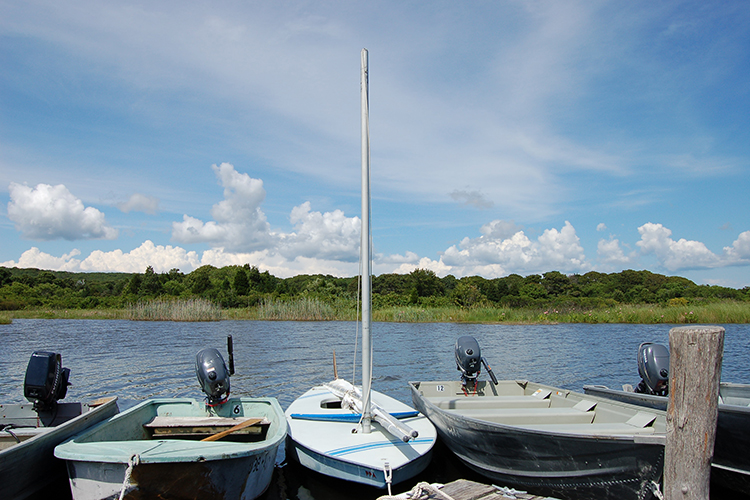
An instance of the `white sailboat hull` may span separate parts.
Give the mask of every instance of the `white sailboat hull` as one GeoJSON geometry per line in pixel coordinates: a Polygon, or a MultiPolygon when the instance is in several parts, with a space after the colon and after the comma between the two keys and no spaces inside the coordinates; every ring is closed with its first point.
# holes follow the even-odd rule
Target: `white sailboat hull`
{"type": "Polygon", "coordinates": [[[373,421],[370,434],[351,431],[357,427],[359,415],[353,411],[337,407],[340,400],[326,386],[315,386],[292,403],[285,413],[288,425],[287,455],[309,469],[333,477],[381,488],[388,484],[386,469],[390,469],[391,483],[396,484],[414,477],[427,467],[436,438],[436,430],[429,420],[407,405],[376,391],[372,391],[372,401],[392,415],[404,417],[399,420],[419,433],[417,437],[407,443],[385,431],[379,423],[373,421]]]}

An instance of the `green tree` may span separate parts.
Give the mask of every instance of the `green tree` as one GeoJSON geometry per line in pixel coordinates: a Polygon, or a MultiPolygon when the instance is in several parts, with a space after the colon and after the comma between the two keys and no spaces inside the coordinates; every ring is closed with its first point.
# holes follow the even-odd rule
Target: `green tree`
{"type": "Polygon", "coordinates": [[[250,285],[246,272],[244,268],[240,268],[236,271],[233,284],[235,293],[239,296],[243,296],[248,294],[249,289],[250,285]]]}
{"type": "Polygon", "coordinates": [[[412,289],[414,289],[419,297],[442,296],[444,293],[444,285],[432,270],[420,269],[416,269],[410,273],[412,289]]]}
{"type": "Polygon", "coordinates": [[[140,289],[143,295],[156,296],[163,292],[162,284],[159,276],[154,271],[153,266],[148,266],[146,269],[141,282],[140,289]]]}
{"type": "Polygon", "coordinates": [[[129,294],[136,296],[139,294],[141,285],[141,278],[140,274],[136,273],[132,275],[132,276],[125,291],[129,294]]]}
{"type": "Polygon", "coordinates": [[[487,299],[485,297],[480,291],[478,287],[472,283],[467,281],[459,281],[452,293],[453,302],[457,305],[464,308],[468,308],[479,305],[487,299]]]}

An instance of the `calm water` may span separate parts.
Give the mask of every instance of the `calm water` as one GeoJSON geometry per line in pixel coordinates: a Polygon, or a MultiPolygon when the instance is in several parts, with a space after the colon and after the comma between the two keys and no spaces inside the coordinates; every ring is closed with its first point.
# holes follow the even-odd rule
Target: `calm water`
{"type": "MultiPolygon", "coordinates": [[[[231,380],[232,394],[277,397],[283,409],[311,386],[333,379],[332,356],[335,348],[339,375],[352,381],[353,361],[357,360],[356,382],[360,384],[359,355],[354,353],[356,326],[350,322],[284,322],[234,321],[190,323],[77,320],[16,320],[10,325],[0,325],[0,400],[4,402],[24,402],[22,385],[27,364],[33,350],[46,350],[62,353],[63,365],[71,369],[71,383],[66,400],[87,400],[110,395],[118,396],[121,410],[150,397],[182,397],[203,398],[194,373],[195,354],[204,347],[215,347],[226,354],[226,335],[233,335],[236,373],[231,380]]],[[[407,381],[457,379],[453,350],[454,340],[463,335],[475,336],[498,379],[525,379],[579,391],[584,384],[601,384],[619,388],[622,383],[637,383],[636,349],[642,341],[668,344],[669,325],[480,325],[375,323],[372,328],[375,351],[373,388],[411,404],[407,381]]],[[[281,468],[267,499],[375,498],[380,495],[316,476],[289,465],[281,468]]],[[[722,381],[750,383],[750,325],[722,325],[726,328],[722,381]]],[[[446,482],[459,477],[475,477],[445,453],[437,453],[433,465],[420,480],[446,482]]],[[[413,484],[397,486],[396,491],[408,490],[413,484]]]]}

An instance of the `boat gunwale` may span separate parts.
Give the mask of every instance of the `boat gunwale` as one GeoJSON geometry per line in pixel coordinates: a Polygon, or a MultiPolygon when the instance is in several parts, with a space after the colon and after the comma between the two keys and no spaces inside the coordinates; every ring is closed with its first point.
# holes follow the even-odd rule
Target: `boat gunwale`
{"type": "Polygon", "coordinates": [[[212,441],[198,441],[182,439],[143,439],[82,441],[99,430],[120,420],[126,420],[148,406],[158,406],[166,404],[195,404],[200,401],[190,398],[158,398],[148,399],[92,427],[57,446],[54,453],[55,457],[65,460],[81,462],[122,463],[127,464],[134,454],[138,454],[140,463],[147,464],[172,463],[182,463],[200,461],[217,461],[229,459],[240,459],[264,453],[269,449],[275,449],[282,444],[287,434],[287,427],[283,412],[276,398],[260,397],[256,398],[238,397],[230,399],[226,404],[240,403],[244,405],[256,403],[267,404],[274,417],[278,422],[274,431],[263,440],[250,442],[212,441]]]}

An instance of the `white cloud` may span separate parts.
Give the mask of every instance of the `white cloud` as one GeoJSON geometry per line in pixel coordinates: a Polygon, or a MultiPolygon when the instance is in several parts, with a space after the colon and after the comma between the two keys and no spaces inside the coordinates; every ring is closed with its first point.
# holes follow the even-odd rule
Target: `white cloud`
{"type": "Polygon", "coordinates": [[[452,273],[458,275],[466,275],[477,274],[480,270],[498,275],[510,273],[530,273],[557,270],[563,272],[578,272],[588,268],[583,249],[572,225],[567,220],[562,230],[546,229],[536,241],[531,241],[521,230],[509,237],[496,230],[504,225],[497,220],[482,227],[483,236],[473,239],[466,238],[457,246],[452,246],[446,250],[441,258],[442,263],[451,267],[452,273]]]}
{"type": "Polygon", "coordinates": [[[76,197],[62,184],[54,186],[39,183],[35,188],[11,182],[9,186],[10,200],[8,204],[8,216],[15,224],[17,230],[21,231],[23,237],[38,240],[47,240],[64,239],[68,240],[93,239],[117,239],[118,231],[107,224],[103,213],[92,207],[84,207],[82,201],[76,197]]]}
{"type": "Polygon", "coordinates": [[[76,249],[72,250],[69,254],[65,254],[61,257],[56,257],[40,251],[38,247],[34,247],[22,253],[17,262],[12,260],[0,263],[0,266],[6,267],[29,268],[33,268],[62,271],[76,272],[80,270],[80,260],[73,257],[80,255],[80,251],[76,249]]]}
{"type": "Polygon", "coordinates": [[[712,268],[727,264],[712,252],[701,242],[682,239],[676,241],[671,238],[672,231],[660,224],[647,223],[638,228],[642,239],[635,244],[640,247],[643,254],[654,254],[662,266],[671,271],[683,269],[712,268]]]}
{"type": "Polygon", "coordinates": [[[127,213],[134,211],[143,212],[149,214],[154,214],[158,212],[159,201],[157,198],[137,193],[133,193],[127,202],[117,204],[117,206],[122,212],[127,213]]]}
{"type": "Polygon", "coordinates": [[[216,248],[220,247],[231,251],[244,252],[268,248],[274,244],[275,236],[270,231],[270,227],[260,206],[266,195],[262,180],[251,178],[247,173],[238,173],[230,163],[223,163],[219,166],[212,166],[221,186],[224,187],[224,200],[214,205],[211,210],[214,221],[205,222],[185,214],[182,222],[172,222],[172,239],[182,244],[207,243],[216,248]]]}
{"type": "Polygon", "coordinates": [[[596,228],[597,231],[601,232],[606,230],[607,228],[607,227],[605,223],[599,223],[596,228]]]}
{"type": "Polygon", "coordinates": [[[11,261],[0,263],[3,267],[34,268],[74,272],[114,272],[143,273],[147,266],[152,266],[156,272],[166,272],[173,268],[177,268],[184,272],[189,272],[202,265],[197,253],[193,251],[188,251],[179,247],[155,245],[152,241],[148,240],[128,253],[119,249],[107,252],[96,250],[83,260],[76,258],[82,253],[76,249],[60,257],[56,257],[41,251],[37,248],[33,247],[23,253],[17,262],[11,261]]]}
{"type": "Polygon", "coordinates": [[[635,257],[634,252],[630,255],[626,255],[623,250],[618,239],[603,240],[603,239],[598,242],[597,249],[598,260],[602,267],[602,271],[619,271],[624,267],[632,263],[635,257]]]}
{"type": "Polygon", "coordinates": [[[94,251],[80,263],[80,270],[87,272],[120,272],[143,273],[148,266],[152,266],[155,272],[166,272],[173,268],[177,268],[184,272],[190,272],[201,265],[198,254],[194,251],[188,251],[180,247],[157,245],[147,239],[143,244],[129,252],[124,252],[119,249],[108,252],[98,250],[94,251]]]}
{"type": "Polygon", "coordinates": [[[281,239],[278,251],[290,261],[298,257],[312,257],[325,260],[357,261],[359,257],[361,222],[358,217],[347,218],[341,210],[326,213],[312,212],[310,202],[306,202],[301,205],[293,208],[289,220],[294,224],[296,231],[287,235],[280,235],[281,239]]]}
{"type": "Polygon", "coordinates": [[[745,231],[739,235],[737,240],[734,241],[731,247],[725,247],[724,250],[725,254],[731,263],[750,263],[750,231],[745,231]]]}

